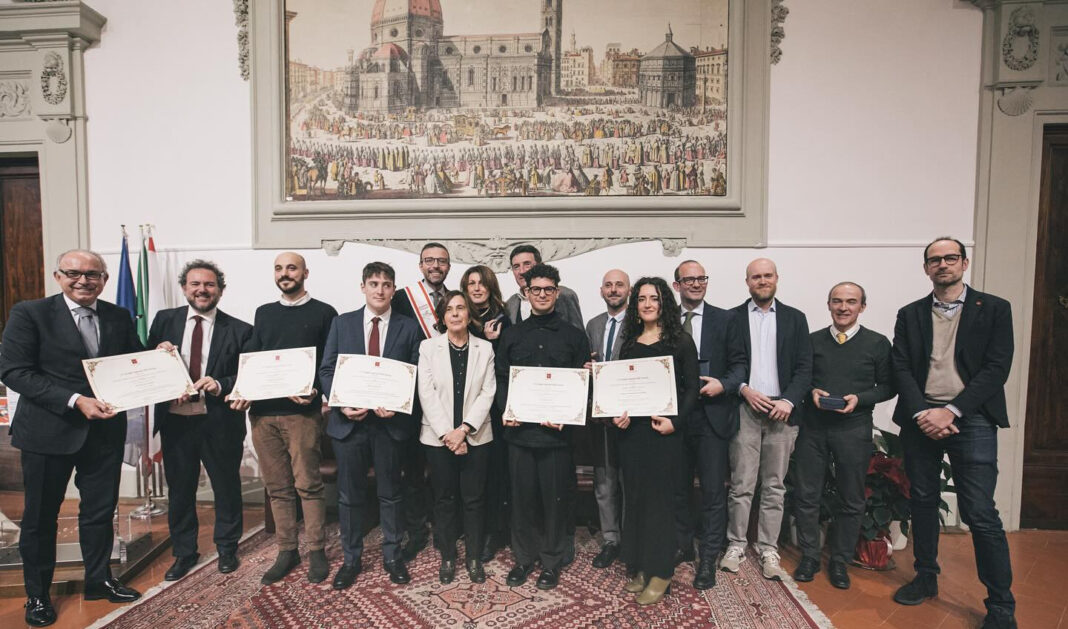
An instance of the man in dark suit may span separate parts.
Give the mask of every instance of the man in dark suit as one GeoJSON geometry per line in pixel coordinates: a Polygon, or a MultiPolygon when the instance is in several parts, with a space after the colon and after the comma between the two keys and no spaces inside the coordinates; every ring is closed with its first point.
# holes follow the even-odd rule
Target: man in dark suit
{"type": "Polygon", "coordinates": [[[27,596],[25,619],[30,626],[48,626],[57,620],[49,595],[56,561],[57,517],[72,472],[77,469],[76,482],[79,492],[79,538],[85,570],[84,599],[126,603],[137,599],[141,595],[112,577],[108,564],[113,544],[112,516],[116,507],[127,418],[93,396],[81,360],[142,351],[129,311],[98,299],[108,278],[105,262],[97,253],[77,249],[60,255],[53,275],[63,294],[37,300],[20,302],[13,307],[3,333],[3,349],[0,355],[0,380],[21,396],[11,426],[12,445],[20,449],[25,492],[19,544],[27,596]]]}
{"type": "Polygon", "coordinates": [[[172,581],[182,578],[198,562],[196,498],[202,462],[211,482],[215,509],[214,542],[218,551],[218,570],[223,573],[232,572],[238,568],[237,549],[243,526],[240,469],[246,431],[244,413],[232,410],[225,399],[235,384],[240,353],[252,334],[252,326],[221,311],[217,307],[226,286],[224,274],[213,262],[195,259],[186,264],[178,279],[188,305],[158,312],[152,323],[148,342],[149,347],[178,348],[188,367],[197,395],[157,404],[155,410],[156,428],[159,432],[169,499],[168,522],[175,561],[165,574],[165,580],[172,581]]]}
{"type": "MultiPolygon", "coordinates": [[[[531,316],[531,305],[524,293],[527,285],[523,275],[537,264],[542,264],[542,256],[539,250],[532,245],[518,245],[510,253],[510,268],[520,292],[509,297],[505,304],[505,309],[511,323],[515,324],[531,316]]],[[[566,287],[560,286],[555,311],[561,316],[563,320],[579,328],[584,329],[583,320],[578,298],[574,291],[566,287]]]]}
{"type": "Polygon", "coordinates": [[[898,310],[891,357],[899,398],[892,418],[899,426],[909,480],[916,577],[893,595],[896,602],[914,606],[937,594],[940,483],[942,459],[949,455],[962,520],[970,527],[980,581],[988,588],[987,613],[983,627],[1015,627],[1015,601],[1010,589],[1012,578],[1008,544],[994,500],[997,473],[997,428],[1009,428],[1004,388],[1011,366],[1014,346],[1010,303],[965,285],[962,278],[969,265],[965,247],[959,240],[941,236],[924,250],[924,270],[933,283],[933,293],[898,310]]]}
{"type": "MultiPolygon", "coordinates": [[[[363,523],[368,468],[374,466],[382,531],[384,566],[393,584],[405,584],[411,581],[401,550],[403,531],[401,460],[403,444],[417,432],[418,427],[412,416],[379,408],[375,409],[342,407],[332,409],[325,432],[333,439],[333,447],[338,463],[338,489],[339,515],[344,563],[333,579],[333,588],[340,590],[351,586],[362,569],[363,523]]],[[[419,345],[423,339],[417,323],[408,317],[392,312],[390,303],[395,291],[395,273],[393,267],[381,262],[370,262],[363,269],[361,289],[366,299],[366,307],[338,316],[331,326],[319,372],[324,391],[328,393],[332,390],[336,362],[339,354],[367,354],[417,364],[419,345]]]]}
{"type": "MultiPolygon", "coordinates": [[[[430,338],[438,334],[434,328],[436,307],[447,291],[445,284],[451,265],[450,253],[442,243],[428,241],[420,250],[418,267],[424,278],[415,285],[396,291],[391,300],[391,312],[411,318],[418,323],[422,338],[430,338]]],[[[429,485],[426,478],[427,470],[426,457],[417,432],[403,444],[402,461],[402,479],[404,486],[404,524],[408,539],[403,548],[403,559],[410,563],[429,543],[428,523],[432,499],[429,485]]],[[[421,424],[422,412],[417,395],[412,416],[415,425],[421,424]]]]}
{"type": "MultiPolygon", "coordinates": [[[[620,533],[622,506],[622,479],[619,465],[616,441],[618,429],[601,420],[591,419],[588,425],[592,444],[594,476],[594,494],[604,543],[600,552],[592,561],[593,567],[601,569],[609,567],[619,555],[621,538],[620,533]]],[[[607,310],[593,318],[586,324],[586,331],[592,353],[592,359],[599,362],[618,359],[622,344],[624,321],[631,288],[629,276],[621,270],[615,268],[604,275],[600,289],[601,296],[605,303],[607,310]]]]}
{"type": "Polygon", "coordinates": [[[787,576],[781,566],[777,546],[783,514],[785,491],[784,481],[797,434],[802,401],[811,389],[812,357],[809,327],[804,313],[775,300],[778,276],[775,263],[764,257],[751,262],[746,269],[746,283],[752,298],[733,309],[739,325],[748,363],[747,381],[737,388],[741,398],[739,428],[730,445],[731,485],[729,496],[728,548],[719,565],[726,571],[737,572],[740,562],[744,560],[752,498],[758,481],[761,487],[758,534],[755,546],[760,558],[762,574],[766,579],[781,580],[787,576]]]}
{"type": "Polygon", "coordinates": [[[690,559],[693,551],[694,531],[696,527],[700,560],[694,579],[694,588],[706,590],[715,586],[717,561],[726,539],[727,513],[727,484],[730,478],[729,443],[738,431],[739,418],[737,390],[746,377],[747,360],[735,313],[705,303],[708,277],[702,264],[688,259],[675,268],[673,288],[680,294],[683,327],[693,338],[697,346],[701,376],[700,402],[695,409],[695,417],[684,423],[687,459],[684,463],[684,479],[677,517],[680,559],[690,559]],[[690,505],[695,467],[701,490],[697,526],[693,521],[690,505]]]}

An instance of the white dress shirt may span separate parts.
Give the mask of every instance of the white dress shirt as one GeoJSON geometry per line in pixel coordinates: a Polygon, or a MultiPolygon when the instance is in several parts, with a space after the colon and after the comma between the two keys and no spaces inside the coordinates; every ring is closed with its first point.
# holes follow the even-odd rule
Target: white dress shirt
{"type": "Polygon", "coordinates": [[[769,397],[779,397],[781,392],[777,368],[777,334],[776,301],[773,300],[768,310],[764,311],[750,299],[747,303],[750,331],[751,351],[750,382],[742,385],[751,387],[769,397]]]}
{"type": "MultiPolygon", "coordinates": [[[[196,323],[194,317],[198,315],[203,318],[201,322],[202,334],[200,374],[201,379],[205,376],[208,362],[215,320],[218,312],[216,307],[206,313],[201,313],[189,306],[187,310],[180,352],[187,367],[190,363],[193,331],[196,323]]],[[[203,395],[199,399],[180,404],[172,402],[169,411],[173,414],[190,416],[205,414],[207,410],[203,395]]]]}
{"type": "Polygon", "coordinates": [[[294,301],[287,300],[285,296],[283,295],[280,297],[279,302],[282,306],[293,307],[304,305],[310,301],[311,297],[310,293],[305,292],[303,296],[298,299],[294,301]]]}
{"type": "Polygon", "coordinates": [[[698,359],[705,358],[700,355],[701,347],[700,341],[702,333],[703,321],[703,315],[704,303],[701,303],[692,311],[682,308],[682,316],[681,321],[685,324],[685,316],[687,312],[693,312],[693,317],[691,318],[692,336],[693,340],[698,352],[698,359]]]}
{"type": "Polygon", "coordinates": [[[532,311],[532,307],[528,299],[521,292],[519,293],[520,299],[520,314],[521,320],[525,321],[530,318],[532,311]]]}
{"type": "MultiPolygon", "coordinates": [[[[855,324],[843,333],[846,335],[846,342],[852,339],[859,330],[860,326],[859,322],[855,324]]],[[[839,330],[832,324],[829,328],[829,332],[837,344],[838,338],[839,330]]]]}
{"type": "Polygon", "coordinates": [[[384,350],[386,342],[386,337],[392,312],[390,308],[384,313],[380,315],[375,315],[369,308],[365,308],[364,317],[364,339],[365,353],[369,353],[369,345],[370,335],[373,327],[373,323],[372,319],[377,316],[380,320],[378,324],[379,330],[379,349],[380,355],[384,355],[384,350]]]}
{"type": "MultiPolygon", "coordinates": [[[[609,348],[614,347],[615,340],[619,335],[622,329],[622,325],[626,314],[626,308],[614,316],[609,315],[605,322],[604,338],[600,350],[600,356],[602,360],[609,355],[609,348]],[[610,333],[613,319],[616,323],[615,335],[610,337],[610,333]]],[[[614,360],[620,358],[616,354],[616,352],[612,352],[610,358],[614,360]]]]}

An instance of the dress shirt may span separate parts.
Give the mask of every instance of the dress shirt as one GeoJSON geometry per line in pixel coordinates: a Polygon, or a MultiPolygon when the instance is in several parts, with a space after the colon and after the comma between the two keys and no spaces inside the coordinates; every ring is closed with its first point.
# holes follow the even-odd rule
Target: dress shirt
{"type": "Polygon", "coordinates": [[[390,319],[392,313],[391,308],[386,310],[382,315],[375,315],[369,308],[365,308],[364,315],[364,341],[365,353],[368,352],[370,336],[373,327],[373,323],[372,319],[377,316],[380,319],[379,324],[379,346],[380,354],[383,354],[386,346],[386,338],[390,319]]]}
{"type": "Polygon", "coordinates": [[[700,345],[700,341],[702,333],[704,303],[702,302],[693,311],[682,308],[682,313],[681,322],[685,324],[685,317],[687,312],[692,312],[693,316],[690,323],[691,324],[693,341],[699,353],[699,360],[703,358],[700,354],[701,349],[700,345]]]}
{"type": "Polygon", "coordinates": [[[527,320],[531,315],[532,311],[532,307],[529,301],[522,292],[519,293],[520,299],[520,314],[521,320],[527,320]]]}
{"type": "MultiPolygon", "coordinates": [[[[602,359],[609,354],[609,348],[614,347],[615,340],[619,335],[622,329],[622,325],[626,314],[626,308],[614,316],[610,315],[605,322],[604,338],[600,350],[600,356],[602,359]],[[616,323],[615,337],[608,336],[612,326],[613,319],[616,323]]],[[[614,360],[619,358],[616,354],[616,352],[612,352],[611,358],[614,360]]]]}
{"type": "Polygon", "coordinates": [[[282,305],[288,307],[295,307],[303,305],[310,301],[311,297],[310,293],[306,292],[302,297],[294,301],[287,300],[284,295],[280,297],[279,302],[282,305]]]}
{"type": "MultiPolygon", "coordinates": [[[[79,324],[81,316],[75,311],[82,306],[72,300],[64,293],[63,297],[77,328],[79,324]]],[[[76,401],[82,395],[78,393],[74,393],[69,399],[67,404],[68,408],[75,408],[76,401]]],[[[93,316],[93,322],[96,327],[98,340],[100,335],[100,324],[99,317],[93,316]]],[[[97,304],[95,301],[87,307],[95,312],[97,304]]]]}
{"type": "Polygon", "coordinates": [[[781,396],[777,360],[777,332],[776,303],[774,299],[768,310],[764,311],[751,300],[747,303],[750,331],[751,350],[750,365],[750,382],[739,387],[749,386],[769,397],[774,398],[781,396]]]}
{"type": "Polygon", "coordinates": [[[936,310],[947,319],[952,319],[959,313],[965,301],[967,290],[967,286],[965,285],[960,295],[954,300],[950,302],[942,302],[932,296],[932,310],[936,310]]]}
{"type": "MultiPolygon", "coordinates": [[[[181,355],[187,367],[190,361],[193,330],[196,324],[194,317],[199,315],[203,319],[201,323],[202,331],[201,359],[201,377],[205,376],[208,363],[212,336],[215,320],[218,312],[216,307],[206,313],[201,313],[190,306],[187,310],[186,322],[181,343],[181,355]]],[[[172,403],[169,410],[172,414],[183,415],[198,415],[205,414],[207,410],[203,395],[197,400],[192,400],[183,404],[172,403]]]]}
{"type": "MultiPolygon", "coordinates": [[[[844,332],[846,336],[846,342],[852,339],[859,330],[860,328],[860,323],[855,323],[852,327],[844,332]]],[[[837,344],[839,331],[833,324],[828,328],[830,334],[837,344]]]]}
{"type": "Polygon", "coordinates": [[[436,290],[431,286],[429,282],[424,279],[420,280],[431,300],[432,305],[436,311],[439,300],[445,295],[448,289],[443,284],[436,290]]]}

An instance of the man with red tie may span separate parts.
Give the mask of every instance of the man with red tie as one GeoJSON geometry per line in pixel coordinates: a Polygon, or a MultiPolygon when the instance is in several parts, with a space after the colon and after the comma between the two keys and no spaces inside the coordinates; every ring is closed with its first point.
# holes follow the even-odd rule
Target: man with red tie
{"type": "Polygon", "coordinates": [[[166,581],[179,580],[198,562],[196,499],[202,462],[208,474],[214,494],[215,517],[214,540],[219,555],[218,570],[223,573],[233,572],[238,567],[237,548],[243,526],[239,470],[246,431],[244,413],[232,410],[225,400],[236,382],[239,355],[252,334],[252,326],[216,308],[226,286],[224,274],[213,262],[194,260],[186,264],[178,279],[189,306],[160,311],[154,319],[149,334],[148,347],[179,348],[198,394],[155,405],[155,425],[160,434],[169,501],[168,522],[175,562],[165,574],[166,581]]]}
{"type": "MultiPolygon", "coordinates": [[[[403,444],[417,432],[418,426],[410,415],[380,409],[332,408],[325,431],[331,439],[338,464],[338,511],[344,562],[333,580],[333,589],[342,590],[351,586],[362,569],[363,521],[366,498],[366,479],[369,468],[374,467],[383,539],[382,547],[384,566],[393,584],[405,584],[411,581],[402,555],[401,542],[404,533],[401,477],[403,444]]],[[[363,269],[361,287],[367,306],[334,318],[328,335],[319,374],[324,392],[331,392],[338,355],[343,354],[363,354],[388,358],[416,365],[423,335],[417,321],[393,311],[390,303],[395,291],[395,271],[390,265],[380,262],[370,262],[363,269]]]]}

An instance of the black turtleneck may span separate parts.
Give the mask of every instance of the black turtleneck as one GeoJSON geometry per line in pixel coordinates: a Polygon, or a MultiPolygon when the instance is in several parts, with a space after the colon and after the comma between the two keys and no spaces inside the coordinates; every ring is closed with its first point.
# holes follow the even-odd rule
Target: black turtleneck
{"type": "MultiPolygon", "coordinates": [[[[555,311],[546,315],[534,315],[508,328],[501,334],[496,352],[495,367],[498,386],[496,400],[498,407],[503,411],[507,401],[510,366],[523,366],[566,368],[581,368],[590,358],[589,342],[585,332],[563,320],[555,311]]],[[[560,431],[533,424],[524,423],[518,427],[505,428],[505,437],[509,442],[528,447],[567,447],[570,443],[570,431],[568,427],[560,431]]]]}

